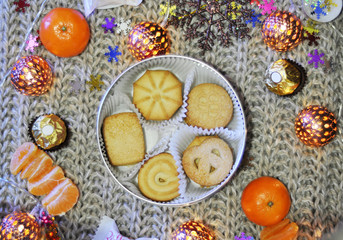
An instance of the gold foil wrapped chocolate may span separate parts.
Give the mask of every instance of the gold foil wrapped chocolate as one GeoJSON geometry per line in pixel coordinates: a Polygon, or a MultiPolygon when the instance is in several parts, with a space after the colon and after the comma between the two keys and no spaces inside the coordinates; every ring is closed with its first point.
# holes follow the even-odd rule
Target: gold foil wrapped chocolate
{"type": "Polygon", "coordinates": [[[54,114],[47,114],[49,115],[44,115],[37,118],[33,123],[31,128],[31,132],[34,139],[37,145],[43,149],[47,150],[52,149],[58,146],[63,143],[66,139],[67,133],[67,129],[63,120],[54,114]]]}
{"type": "Polygon", "coordinates": [[[301,69],[299,65],[298,65],[292,61],[286,59],[282,59],[275,62],[271,65],[267,71],[266,75],[265,83],[268,89],[274,93],[282,96],[287,95],[293,94],[302,84],[304,80],[304,74],[301,69]]]}

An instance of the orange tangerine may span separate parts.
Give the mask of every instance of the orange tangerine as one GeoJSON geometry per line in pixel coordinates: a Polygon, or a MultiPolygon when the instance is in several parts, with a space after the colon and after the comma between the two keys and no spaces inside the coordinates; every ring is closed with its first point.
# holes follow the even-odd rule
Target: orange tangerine
{"type": "Polygon", "coordinates": [[[23,168],[21,173],[20,176],[23,179],[30,177],[37,169],[41,167],[42,162],[43,160],[43,164],[48,164],[50,161],[51,163],[50,165],[52,166],[52,160],[50,156],[42,150],[38,149],[34,158],[32,162],[31,162],[24,168],[23,168]],[[46,160],[43,159],[47,158],[46,159],[46,160]]]}
{"type": "Polygon", "coordinates": [[[263,229],[260,234],[260,239],[263,240],[295,240],[298,232],[298,225],[294,222],[290,222],[290,220],[288,219],[284,219],[284,220],[274,225],[268,226],[263,229]]]}
{"type": "Polygon", "coordinates": [[[53,190],[59,183],[63,181],[65,177],[62,168],[58,166],[56,166],[52,168],[52,170],[42,177],[36,181],[34,182],[28,182],[28,191],[34,195],[39,196],[47,194],[53,190]]]}
{"type": "Polygon", "coordinates": [[[44,206],[51,215],[61,215],[70,210],[76,203],[78,199],[79,195],[79,191],[77,187],[69,178],[65,178],[62,182],[53,189],[42,201],[43,206],[44,206]]]}
{"type": "Polygon", "coordinates": [[[37,166],[28,177],[28,182],[35,182],[39,180],[41,178],[47,173],[51,171],[53,167],[53,160],[49,157],[43,157],[37,166]]]}
{"type": "Polygon", "coordinates": [[[12,156],[12,158],[10,164],[10,169],[11,173],[15,175],[19,173],[24,167],[32,161],[38,149],[38,147],[34,144],[30,142],[26,142],[24,143],[18,147],[12,156]]]}

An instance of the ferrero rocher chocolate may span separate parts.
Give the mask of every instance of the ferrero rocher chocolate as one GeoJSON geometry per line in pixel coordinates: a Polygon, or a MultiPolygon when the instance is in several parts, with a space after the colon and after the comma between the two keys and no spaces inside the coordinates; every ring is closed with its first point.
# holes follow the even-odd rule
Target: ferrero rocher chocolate
{"type": "Polygon", "coordinates": [[[302,83],[304,80],[304,73],[300,70],[300,66],[298,66],[292,61],[286,59],[282,59],[275,62],[271,65],[267,71],[266,76],[265,83],[268,89],[274,93],[282,96],[287,95],[293,94],[302,83]]]}
{"type": "Polygon", "coordinates": [[[37,118],[33,123],[31,128],[31,132],[34,139],[37,145],[43,149],[47,150],[52,149],[58,146],[63,143],[66,139],[67,133],[67,129],[64,122],[61,118],[54,114],[47,114],[49,115],[44,115],[37,118]]]}

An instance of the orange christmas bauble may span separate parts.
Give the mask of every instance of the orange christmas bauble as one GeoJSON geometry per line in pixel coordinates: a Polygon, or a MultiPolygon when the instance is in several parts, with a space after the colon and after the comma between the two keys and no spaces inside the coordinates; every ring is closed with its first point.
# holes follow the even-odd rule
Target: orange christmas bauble
{"type": "Polygon", "coordinates": [[[293,49],[301,43],[303,36],[303,27],[300,19],[293,14],[289,12],[285,11],[277,11],[272,13],[263,21],[262,26],[262,38],[267,45],[274,50],[284,52],[293,49]]]}
{"type": "Polygon", "coordinates": [[[33,240],[38,240],[40,233],[40,228],[38,223],[35,217],[27,213],[23,212],[14,212],[10,214],[9,214],[3,219],[1,224],[0,227],[0,239],[9,239],[24,240],[28,239],[33,240]]]}
{"type": "Polygon", "coordinates": [[[337,130],[337,121],[333,113],[329,112],[326,107],[314,105],[310,105],[301,111],[298,115],[295,121],[295,129],[297,137],[306,145],[312,147],[320,147],[325,145],[331,141],[335,137],[337,130]]]}
{"type": "Polygon", "coordinates": [[[168,54],[170,49],[170,41],[168,35],[167,30],[160,26],[159,24],[151,22],[141,22],[132,29],[129,35],[128,44],[128,48],[132,55],[138,60],[149,58],[155,56],[168,54]]]}
{"type": "Polygon", "coordinates": [[[53,80],[52,75],[52,71],[48,63],[42,58],[38,56],[33,55],[31,56],[25,56],[19,59],[15,64],[12,69],[11,74],[11,82],[17,91],[24,95],[37,96],[41,95],[47,92],[50,88],[52,84],[53,80]]]}

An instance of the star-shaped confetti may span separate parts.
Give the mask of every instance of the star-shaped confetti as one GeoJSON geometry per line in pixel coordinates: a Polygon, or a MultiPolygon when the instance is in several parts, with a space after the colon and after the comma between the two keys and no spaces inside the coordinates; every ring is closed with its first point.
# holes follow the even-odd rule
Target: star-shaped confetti
{"type": "Polygon", "coordinates": [[[118,34],[122,32],[125,34],[127,34],[132,29],[131,26],[131,22],[128,18],[128,20],[124,20],[123,18],[119,18],[119,21],[117,23],[116,33],[118,34]]]}
{"type": "Polygon", "coordinates": [[[97,75],[97,77],[94,77],[94,75],[90,75],[91,80],[90,81],[86,81],[86,83],[90,85],[90,89],[91,91],[95,89],[97,89],[99,92],[101,89],[101,85],[104,85],[104,83],[105,82],[101,81],[101,75],[97,75]]]}
{"type": "Polygon", "coordinates": [[[260,4],[259,0],[251,0],[250,3],[251,5],[255,3],[259,6],[260,4]]]}
{"type": "Polygon", "coordinates": [[[34,36],[30,34],[29,37],[30,38],[26,41],[26,45],[27,44],[25,49],[26,51],[31,50],[29,51],[34,52],[34,48],[40,45],[39,44],[37,41],[38,37],[39,36],[34,36]]]}
{"type": "Polygon", "coordinates": [[[71,81],[69,84],[71,88],[71,92],[73,92],[77,94],[78,93],[82,91],[83,89],[83,87],[80,81],[74,80],[75,81],[71,81]]]}
{"type": "Polygon", "coordinates": [[[308,41],[309,46],[312,46],[313,43],[315,46],[319,46],[318,45],[317,39],[318,40],[321,38],[317,36],[315,36],[315,35],[305,31],[304,37],[303,38],[304,40],[308,40],[309,42],[308,41]]]}
{"type": "Polygon", "coordinates": [[[160,10],[159,15],[163,16],[164,15],[167,13],[169,7],[169,16],[176,16],[175,9],[176,11],[176,5],[174,5],[170,6],[169,3],[165,3],[167,4],[160,4],[160,10]]]}
{"type": "Polygon", "coordinates": [[[251,10],[253,11],[253,16],[252,14],[251,19],[246,20],[247,25],[248,23],[252,23],[252,26],[255,27],[256,25],[256,23],[261,23],[261,21],[259,19],[260,16],[261,18],[262,14],[257,14],[256,15],[255,10],[251,10]]]}
{"type": "Polygon", "coordinates": [[[320,19],[321,15],[325,16],[328,14],[323,10],[327,7],[326,5],[322,7],[321,8],[321,4],[320,0],[318,0],[316,4],[312,4],[311,7],[313,10],[314,11],[310,14],[315,14],[317,17],[317,19],[320,19]]]}
{"type": "Polygon", "coordinates": [[[238,4],[235,2],[231,2],[230,4],[233,11],[231,12],[229,12],[227,13],[229,17],[233,20],[235,20],[239,17],[242,16],[242,13],[238,11],[242,8],[242,5],[238,4]]]}
{"type": "Polygon", "coordinates": [[[324,57],[324,63],[325,61],[324,67],[324,71],[325,73],[329,73],[334,72],[336,67],[336,63],[333,60],[333,58],[329,59],[329,60],[324,57]]]}
{"type": "Polygon", "coordinates": [[[314,63],[314,67],[317,68],[319,63],[324,64],[325,62],[320,58],[324,57],[324,55],[326,54],[322,53],[319,54],[317,49],[315,49],[314,52],[314,54],[308,53],[308,55],[311,59],[312,60],[308,61],[308,64],[310,64],[314,63]]]}
{"type": "Polygon", "coordinates": [[[109,30],[112,34],[114,32],[113,28],[117,27],[117,24],[114,23],[115,19],[116,18],[112,18],[110,21],[107,17],[106,20],[105,18],[106,24],[100,25],[104,28],[105,28],[104,34],[105,32],[106,34],[109,30]]]}
{"type": "Polygon", "coordinates": [[[113,50],[111,46],[108,47],[108,48],[110,52],[105,53],[105,56],[108,56],[108,61],[111,62],[112,62],[113,58],[117,63],[118,61],[118,60],[117,56],[122,55],[122,53],[118,51],[118,46],[116,46],[113,50]]]}
{"type": "Polygon", "coordinates": [[[254,240],[254,238],[250,236],[246,236],[244,232],[243,232],[239,235],[241,236],[235,236],[235,240],[254,240]]]}
{"type": "Polygon", "coordinates": [[[304,30],[306,31],[305,33],[306,35],[306,32],[309,32],[310,34],[319,33],[319,31],[320,30],[316,29],[317,23],[311,19],[309,19],[308,21],[307,19],[306,26],[304,26],[304,30]]]}
{"type": "Polygon", "coordinates": [[[325,1],[321,4],[321,8],[322,8],[326,7],[329,13],[331,11],[331,7],[338,7],[338,5],[331,0],[323,0],[325,1]]]}
{"type": "Polygon", "coordinates": [[[12,3],[15,5],[16,5],[16,7],[15,11],[20,12],[26,13],[25,12],[26,7],[28,7],[31,5],[27,3],[26,0],[19,0],[12,3]]]}
{"type": "Polygon", "coordinates": [[[263,0],[263,3],[258,6],[260,7],[258,8],[263,9],[261,13],[263,14],[261,15],[265,15],[267,12],[267,14],[271,14],[272,12],[277,10],[277,9],[274,5],[274,0],[270,0],[270,2],[267,1],[269,0],[263,0]]]}

